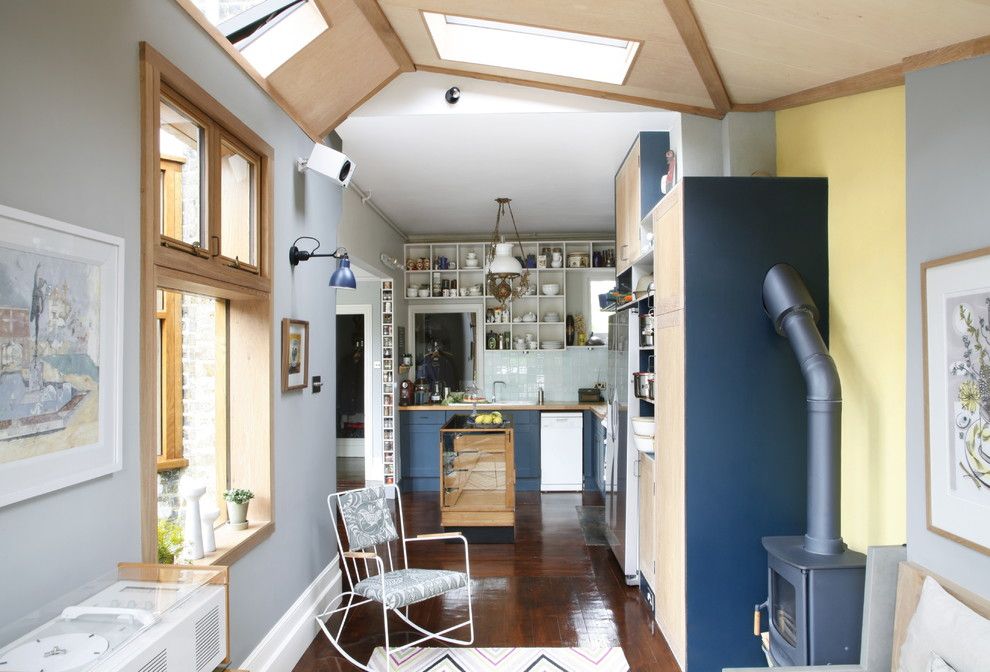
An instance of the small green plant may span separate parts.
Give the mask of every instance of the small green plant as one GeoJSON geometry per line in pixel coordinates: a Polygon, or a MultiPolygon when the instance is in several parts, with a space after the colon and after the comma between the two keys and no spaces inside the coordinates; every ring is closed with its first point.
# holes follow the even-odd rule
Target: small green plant
{"type": "Polygon", "coordinates": [[[159,564],[174,564],[176,556],[181,551],[184,541],[184,536],[182,527],[175,521],[167,519],[163,519],[158,521],[157,532],[158,548],[157,546],[158,560],[159,564]]]}
{"type": "Polygon", "coordinates": [[[251,490],[245,489],[229,489],[224,492],[223,496],[226,501],[238,504],[244,504],[254,498],[254,494],[251,490]]]}

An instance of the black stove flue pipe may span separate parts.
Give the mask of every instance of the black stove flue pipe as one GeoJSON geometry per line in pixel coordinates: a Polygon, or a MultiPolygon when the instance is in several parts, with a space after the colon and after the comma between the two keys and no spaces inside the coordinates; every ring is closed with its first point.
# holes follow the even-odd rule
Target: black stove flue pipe
{"type": "Polygon", "coordinates": [[[779,334],[788,339],[797,358],[806,382],[808,417],[808,477],[807,524],[804,547],[809,552],[822,555],[841,554],[846,548],[840,535],[841,395],[840,381],[835,363],[828,351],[817,325],[820,313],[799,273],[789,264],[778,264],[769,270],[763,284],[763,301],[765,310],[779,334]]]}

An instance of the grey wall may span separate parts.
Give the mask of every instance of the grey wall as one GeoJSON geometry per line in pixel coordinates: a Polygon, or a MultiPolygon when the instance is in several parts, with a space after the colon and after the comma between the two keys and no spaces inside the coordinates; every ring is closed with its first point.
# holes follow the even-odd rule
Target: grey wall
{"type": "Polygon", "coordinates": [[[679,155],[681,164],[678,171],[684,176],[750,176],[756,173],[776,176],[776,137],[775,116],[773,112],[757,113],[729,113],[721,120],[686,114],[681,116],[680,139],[683,153],[679,155]]]}
{"type": "MultiPolygon", "coordinates": [[[[283,255],[295,236],[317,235],[327,248],[334,245],[341,208],[340,191],[318,175],[297,175],[293,163],[312,143],[174,2],[163,0],[90,0],[86,2],[19,0],[0,4],[0,193],[0,203],[123,237],[126,241],[124,371],[124,469],[119,473],[0,509],[0,626],[89,579],[112,570],[116,562],[140,560],[138,453],[138,329],[140,158],[138,42],[145,39],[275,147],[275,318],[290,316],[311,321],[311,372],[333,381],[333,292],[326,287],[327,260],[312,260],[291,273],[283,255]]],[[[330,531],[324,496],[334,487],[333,385],[320,394],[275,392],[275,534],[231,566],[232,643],[234,663],[241,660],[331,559],[330,531]]]]}
{"type": "Polygon", "coordinates": [[[776,128],[774,112],[747,113],[743,112],[730,112],[724,118],[721,123],[723,155],[723,175],[748,177],[756,173],[776,176],[776,128]]]}
{"type": "Polygon", "coordinates": [[[984,57],[908,74],[906,85],[907,207],[907,525],[908,558],[982,595],[990,595],[990,557],[931,533],[926,529],[922,336],[921,331],[920,266],[922,262],[990,245],[990,188],[990,114],[990,58],[984,57]]]}

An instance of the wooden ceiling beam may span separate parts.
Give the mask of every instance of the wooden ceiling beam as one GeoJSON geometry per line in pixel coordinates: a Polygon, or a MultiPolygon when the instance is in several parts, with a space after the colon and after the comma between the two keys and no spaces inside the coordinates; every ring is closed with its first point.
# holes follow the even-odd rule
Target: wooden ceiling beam
{"type": "Polygon", "coordinates": [[[666,7],[697,69],[716,110],[723,114],[733,108],[725,85],[696,16],[690,5],[689,0],[663,0],[666,7]]]}
{"type": "Polygon", "coordinates": [[[376,0],[353,0],[365,17],[400,68],[401,72],[411,72],[415,70],[414,62],[389,21],[376,0]]]}
{"type": "Polygon", "coordinates": [[[966,59],[978,57],[990,53],[990,36],[982,37],[958,43],[907,57],[903,61],[903,69],[904,73],[915,71],[966,59]]]}
{"type": "Polygon", "coordinates": [[[904,75],[901,63],[857,75],[759,103],[734,105],[731,111],[750,112],[777,111],[871,91],[902,85],[904,81],[904,75]]]}
{"type": "Polygon", "coordinates": [[[427,72],[458,76],[555,91],[663,109],[670,111],[692,114],[721,120],[725,115],[725,111],[686,104],[628,95],[609,91],[604,91],[551,83],[466,70],[425,65],[416,65],[417,71],[427,72]]]}

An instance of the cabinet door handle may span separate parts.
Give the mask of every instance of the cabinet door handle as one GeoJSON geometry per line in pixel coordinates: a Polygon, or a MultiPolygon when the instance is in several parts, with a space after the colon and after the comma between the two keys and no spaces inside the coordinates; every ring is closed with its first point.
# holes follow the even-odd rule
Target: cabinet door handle
{"type": "Polygon", "coordinates": [[[621,246],[620,249],[623,250],[621,258],[624,261],[628,259],[626,255],[625,251],[629,246],[630,245],[626,243],[621,246]]]}

